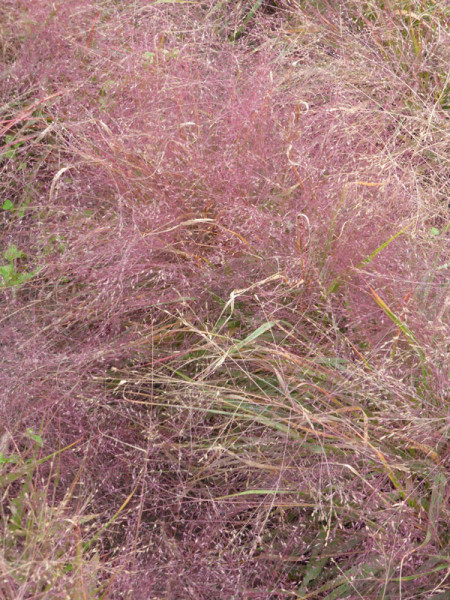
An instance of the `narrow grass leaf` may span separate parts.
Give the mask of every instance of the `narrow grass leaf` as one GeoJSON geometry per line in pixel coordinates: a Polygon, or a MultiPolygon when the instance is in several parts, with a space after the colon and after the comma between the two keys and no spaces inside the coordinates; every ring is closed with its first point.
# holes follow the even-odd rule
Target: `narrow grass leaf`
{"type": "Polygon", "coordinates": [[[299,594],[304,594],[307,592],[309,584],[320,576],[329,558],[320,556],[326,537],[325,529],[321,529],[319,536],[319,541],[314,548],[307,565],[305,574],[302,581],[302,584],[298,591],[299,594]]]}
{"type": "Polygon", "coordinates": [[[261,6],[264,0],[257,0],[244,18],[242,26],[233,34],[229,35],[229,41],[237,41],[241,37],[247,26],[247,23],[254,17],[261,6]]]}
{"type": "Polygon", "coordinates": [[[243,340],[238,343],[234,346],[233,345],[232,351],[238,350],[249,344],[257,339],[261,336],[266,332],[273,328],[276,323],[271,321],[262,325],[249,335],[243,340]]]}
{"type": "Polygon", "coordinates": [[[27,475],[33,471],[36,467],[52,459],[59,455],[78,444],[83,438],[79,438],[79,439],[65,447],[29,464],[24,465],[13,472],[7,474],[0,477],[0,487],[13,482],[27,475]]]}
{"type": "MultiPolygon", "coordinates": [[[[405,232],[409,225],[407,225],[399,231],[393,235],[387,240],[377,248],[368,256],[358,263],[354,269],[358,270],[371,263],[377,255],[385,249],[398,237],[405,232]]],[[[346,274],[341,274],[333,280],[327,290],[327,294],[333,293],[337,290],[344,279],[346,274]]]]}
{"type": "Polygon", "coordinates": [[[396,325],[405,336],[410,343],[412,347],[416,350],[420,357],[423,362],[425,361],[425,355],[416,337],[403,321],[392,311],[378,294],[370,287],[369,288],[375,301],[378,305],[385,313],[396,325]]]}

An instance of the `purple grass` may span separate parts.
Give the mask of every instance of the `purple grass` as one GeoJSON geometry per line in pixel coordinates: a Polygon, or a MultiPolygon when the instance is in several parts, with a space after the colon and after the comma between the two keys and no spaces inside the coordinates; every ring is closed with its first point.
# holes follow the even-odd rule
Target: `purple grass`
{"type": "Polygon", "coordinates": [[[207,2],[10,2],[0,7],[1,54],[0,267],[2,390],[0,401],[0,597],[6,600],[58,598],[139,599],[439,599],[448,591],[448,197],[448,98],[446,14],[443,3],[247,1],[207,2]]]}

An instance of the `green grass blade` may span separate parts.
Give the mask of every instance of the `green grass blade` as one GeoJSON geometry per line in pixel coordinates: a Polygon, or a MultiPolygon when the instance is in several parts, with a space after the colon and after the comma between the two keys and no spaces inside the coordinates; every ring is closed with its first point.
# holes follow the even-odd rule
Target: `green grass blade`
{"type": "Polygon", "coordinates": [[[235,33],[229,36],[229,41],[237,41],[242,35],[246,28],[249,21],[254,17],[261,6],[264,0],[257,0],[245,17],[242,24],[235,33]]]}
{"type": "MultiPolygon", "coordinates": [[[[364,267],[372,262],[376,257],[379,254],[385,249],[398,237],[405,232],[409,225],[407,225],[393,235],[372,252],[371,254],[358,263],[354,269],[358,270],[364,267]]],[[[327,294],[333,293],[337,290],[344,279],[346,274],[341,274],[333,280],[327,290],[327,294]]]]}
{"type": "Polygon", "coordinates": [[[263,324],[254,331],[243,340],[239,342],[234,346],[232,347],[231,351],[239,350],[257,339],[266,332],[273,328],[276,323],[272,321],[263,324]]]}

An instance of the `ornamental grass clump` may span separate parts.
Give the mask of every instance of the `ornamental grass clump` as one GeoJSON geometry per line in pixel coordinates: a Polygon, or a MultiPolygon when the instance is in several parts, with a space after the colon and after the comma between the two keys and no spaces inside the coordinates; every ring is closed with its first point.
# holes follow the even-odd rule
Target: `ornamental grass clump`
{"type": "Polygon", "coordinates": [[[448,182],[448,135],[447,16],[442,3],[270,2],[31,2],[27,0],[0,8],[2,61],[0,136],[0,264],[2,383],[0,406],[0,594],[1,598],[160,599],[444,598],[448,587],[448,182]]]}

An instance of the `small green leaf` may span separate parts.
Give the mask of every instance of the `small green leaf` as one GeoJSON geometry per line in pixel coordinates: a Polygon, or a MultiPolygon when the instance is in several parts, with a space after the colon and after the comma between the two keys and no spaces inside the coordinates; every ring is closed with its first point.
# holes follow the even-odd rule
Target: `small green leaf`
{"type": "Polygon", "coordinates": [[[11,244],[5,252],[4,255],[5,259],[11,262],[18,258],[22,257],[23,256],[23,252],[19,250],[15,244],[11,244]]]}
{"type": "Polygon", "coordinates": [[[2,207],[2,209],[8,211],[14,208],[14,204],[10,201],[12,200],[7,199],[3,204],[2,207]]]}
{"type": "Polygon", "coordinates": [[[18,456],[14,454],[10,456],[7,456],[0,452],[0,464],[7,464],[12,463],[14,464],[19,462],[19,456],[18,456]]]}
{"type": "Polygon", "coordinates": [[[3,279],[5,283],[5,284],[9,284],[14,277],[14,267],[11,263],[7,265],[1,265],[0,268],[0,275],[3,279]]]}
{"type": "Polygon", "coordinates": [[[430,231],[430,235],[436,237],[434,236],[439,236],[440,233],[439,229],[435,228],[436,227],[431,227],[430,231]]]}
{"type": "Polygon", "coordinates": [[[150,63],[148,64],[152,64],[154,61],[155,54],[153,52],[147,51],[143,53],[142,58],[147,61],[150,63]]]}
{"type": "Polygon", "coordinates": [[[163,48],[163,52],[164,54],[166,59],[177,58],[179,53],[179,50],[175,49],[170,50],[164,49],[163,48]]]}
{"type": "Polygon", "coordinates": [[[43,447],[43,441],[41,436],[37,434],[36,435],[32,429],[27,429],[26,432],[27,437],[30,439],[31,439],[36,442],[39,447],[43,447]]]}

